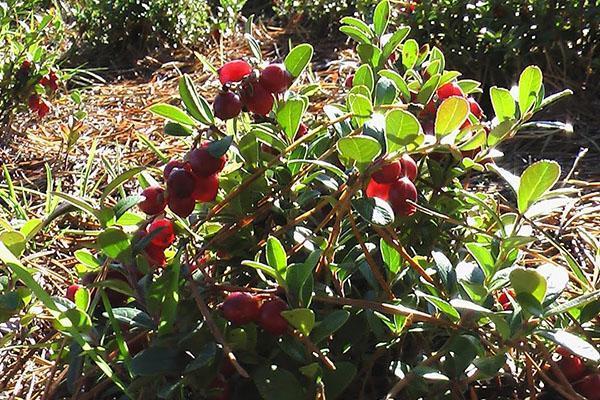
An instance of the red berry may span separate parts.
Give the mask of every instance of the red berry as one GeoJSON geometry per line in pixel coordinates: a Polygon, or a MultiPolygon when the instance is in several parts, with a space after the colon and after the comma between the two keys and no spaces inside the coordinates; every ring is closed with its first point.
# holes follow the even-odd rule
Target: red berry
{"type": "Polygon", "coordinates": [[[219,184],[218,179],[216,174],[207,177],[195,176],[195,182],[194,191],[192,194],[193,199],[199,202],[209,202],[214,201],[217,195],[219,184]]]}
{"type": "Polygon", "coordinates": [[[194,198],[190,196],[190,197],[177,198],[175,197],[170,197],[168,201],[168,205],[170,210],[177,215],[183,218],[188,217],[193,211],[195,207],[195,202],[194,198]]]}
{"type": "Polygon", "coordinates": [[[503,290],[501,294],[499,295],[498,300],[502,307],[505,311],[513,309],[512,308],[512,304],[510,298],[515,298],[515,292],[511,289],[509,290],[503,290]]]}
{"type": "Polygon", "coordinates": [[[238,116],[242,109],[242,104],[239,96],[232,92],[226,91],[228,92],[220,92],[215,98],[213,104],[214,115],[222,120],[226,120],[231,119],[238,116]]]}
{"type": "Polygon", "coordinates": [[[429,116],[435,116],[437,108],[436,103],[432,100],[425,105],[425,106],[423,110],[420,114],[424,117],[429,116]]]}
{"type": "Polygon", "coordinates": [[[248,76],[252,72],[252,68],[245,60],[234,60],[224,64],[218,71],[220,83],[224,85],[231,82],[237,82],[241,81],[244,77],[248,76]]]}
{"type": "Polygon", "coordinates": [[[389,184],[399,179],[401,172],[401,165],[400,161],[396,161],[384,164],[381,168],[374,172],[371,176],[373,180],[380,184],[389,184]]]}
{"type": "Polygon", "coordinates": [[[595,373],[588,375],[572,386],[580,394],[585,397],[589,400],[600,400],[600,373],[595,373]]]}
{"type": "Polygon", "coordinates": [[[43,86],[50,89],[51,91],[55,91],[58,90],[58,82],[57,84],[58,79],[55,73],[53,72],[49,72],[48,74],[40,79],[39,83],[43,86]]]}
{"type": "Polygon", "coordinates": [[[308,133],[308,126],[304,123],[300,123],[300,124],[296,133],[295,138],[298,139],[302,137],[308,133]]]}
{"type": "Polygon", "coordinates": [[[185,162],[180,160],[170,160],[165,166],[163,172],[163,177],[165,181],[168,180],[170,174],[174,168],[179,168],[186,169],[190,166],[185,162]]]}
{"type": "Polygon", "coordinates": [[[459,96],[463,97],[464,95],[461,88],[456,83],[452,82],[445,84],[437,89],[437,93],[440,100],[443,100],[449,97],[454,96],[459,96]]]}
{"type": "Polygon", "coordinates": [[[243,102],[249,111],[260,115],[265,116],[272,110],[274,102],[274,96],[270,93],[257,82],[249,83],[242,88],[241,97],[243,102]]]}
{"type": "Polygon", "coordinates": [[[77,284],[73,284],[69,286],[68,287],[66,293],[66,298],[72,301],[75,301],[75,295],[77,291],[81,288],[83,288],[79,285],[77,284]]]}
{"type": "Polygon", "coordinates": [[[160,219],[155,219],[147,228],[147,233],[150,234],[157,232],[152,238],[150,242],[151,244],[160,248],[164,249],[170,246],[175,240],[175,232],[173,223],[167,219],[162,218],[160,219]]]}
{"type": "Polygon", "coordinates": [[[415,185],[406,176],[390,185],[389,194],[389,201],[395,213],[401,216],[409,216],[415,213],[416,207],[406,201],[409,200],[416,202],[417,198],[417,191],[415,185]]]}
{"type": "Polygon", "coordinates": [[[578,357],[573,355],[563,356],[557,363],[561,371],[570,382],[574,382],[580,379],[584,376],[586,371],[586,367],[582,360],[578,357]]]}
{"type": "Polygon", "coordinates": [[[41,99],[38,105],[37,111],[39,119],[40,118],[42,118],[46,116],[50,110],[50,103],[48,103],[45,99],[41,99]]]}
{"type": "Polygon", "coordinates": [[[400,161],[401,165],[402,175],[408,177],[411,181],[415,181],[418,174],[418,168],[416,163],[414,159],[408,154],[404,154],[399,161],[400,161]]]}
{"type": "Polygon", "coordinates": [[[28,105],[31,111],[36,111],[39,109],[40,103],[40,96],[36,94],[32,94],[28,99],[28,105]]]}
{"type": "Polygon", "coordinates": [[[154,245],[151,242],[144,250],[148,261],[151,266],[157,267],[161,267],[166,265],[166,257],[164,252],[164,248],[154,245]]]}
{"type": "Polygon", "coordinates": [[[347,88],[352,88],[353,84],[354,74],[351,74],[347,76],[345,80],[344,85],[347,88]]]}
{"type": "Polygon", "coordinates": [[[463,124],[461,125],[460,130],[467,129],[472,126],[472,125],[471,121],[467,118],[463,124]]]}
{"type": "Polygon", "coordinates": [[[164,189],[160,187],[156,186],[152,186],[147,188],[142,191],[142,196],[145,198],[137,206],[145,213],[149,215],[155,215],[163,212],[166,206],[167,202],[164,189]]]}
{"type": "Polygon", "coordinates": [[[278,336],[282,335],[287,331],[288,323],[281,314],[281,312],[287,309],[287,304],[282,300],[278,298],[265,302],[260,308],[258,319],[258,323],[264,330],[273,335],[278,336]]]}
{"type": "Polygon", "coordinates": [[[377,182],[373,179],[370,179],[366,189],[366,196],[370,198],[376,197],[387,201],[389,198],[389,194],[390,184],[381,184],[377,182]]]}
{"type": "Polygon", "coordinates": [[[210,154],[208,149],[209,143],[204,143],[199,147],[191,150],[188,156],[189,163],[194,173],[201,177],[207,177],[215,174],[221,171],[224,167],[227,159],[225,155],[217,158],[210,154]]]}
{"type": "Polygon", "coordinates": [[[468,100],[470,109],[470,111],[477,119],[481,119],[483,117],[484,113],[482,109],[475,99],[469,96],[468,100]]]}
{"type": "Polygon", "coordinates": [[[168,198],[185,198],[190,197],[194,189],[195,181],[193,173],[182,168],[174,168],[169,175],[167,182],[168,198]]]}
{"type": "Polygon", "coordinates": [[[259,81],[260,85],[266,90],[271,93],[276,94],[282,93],[286,91],[292,83],[293,79],[292,75],[288,72],[283,64],[271,64],[261,71],[259,81]]]}
{"type": "Polygon", "coordinates": [[[573,355],[572,352],[567,349],[563,347],[557,347],[555,351],[555,353],[559,354],[560,355],[565,357],[573,355]]]}
{"type": "Polygon", "coordinates": [[[239,325],[243,325],[257,320],[258,316],[259,316],[260,302],[257,297],[245,292],[233,292],[227,296],[222,305],[223,316],[234,324],[239,325]]]}
{"type": "Polygon", "coordinates": [[[24,60],[21,65],[20,69],[25,71],[29,71],[31,68],[32,63],[28,60],[24,60]]]}

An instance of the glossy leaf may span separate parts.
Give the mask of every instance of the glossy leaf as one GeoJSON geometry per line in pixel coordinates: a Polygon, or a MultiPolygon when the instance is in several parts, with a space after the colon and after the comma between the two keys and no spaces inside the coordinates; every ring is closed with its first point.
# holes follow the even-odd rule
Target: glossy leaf
{"type": "Polygon", "coordinates": [[[532,164],[525,170],[521,176],[518,193],[518,208],[520,212],[524,213],[532,204],[541,199],[544,194],[554,186],[560,175],[560,167],[558,163],[554,161],[542,160],[532,164]]]}

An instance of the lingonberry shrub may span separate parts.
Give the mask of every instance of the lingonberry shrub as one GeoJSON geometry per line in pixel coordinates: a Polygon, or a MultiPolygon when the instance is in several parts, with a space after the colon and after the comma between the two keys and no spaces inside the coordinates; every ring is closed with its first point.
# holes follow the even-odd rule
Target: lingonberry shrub
{"type": "MultiPolygon", "coordinates": [[[[101,385],[94,393],[138,397],[207,398],[213,395],[236,399],[373,398],[522,398],[584,393],[596,377],[600,355],[594,342],[597,303],[593,267],[572,256],[547,225],[549,211],[574,200],[572,191],[553,189],[560,176],[559,165],[546,159],[530,164],[518,177],[502,166],[499,147],[532,123],[535,114],[569,92],[546,96],[541,69],[531,65],[523,71],[514,90],[495,87],[489,92],[491,107],[483,114],[471,101],[487,97],[476,82],[447,67],[442,50],[408,39],[409,29],[398,26],[388,33],[390,3],[382,0],[370,20],[344,19],[342,30],[358,43],[351,87],[335,92],[341,96],[311,108],[316,83],[302,72],[309,67],[313,49],[305,43],[291,48],[284,59],[271,62],[282,81],[265,83],[262,57],[248,58],[239,70],[224,64],[213,82],[241,99],[243,109],[229,121],[220,121],[214,106],[198,92],[190,76],[180,77],[181,106],[156,104],[149,109],[167,120],[164,132],[178,137],[186,148],[159,171],[138,166],[120,173],[104,190],[98,206],[66,194],[61,197],[91,215],[99,229],[88,249],[76,255],[96,276],[85,285],[91,292],[89,307],[70,308],[48,296],[39,296],[68,345],[60,360],[72,360],[68,376],[83,376],[101,385]],[[163,188],[168,207],[143,213],[149,196],[126,196],[134,176],[144,190],[163,188]],[[585,366],[568,385],[561,377],[561,359],[551,353],[558,344],[568,349],[567,361],[585,366]],[[492,179],[506,183],[501,191],[473,185],[492,179]],[[134,355],[128,350],[139,336],[146,347],[134,355]],[[233,368],[223,385],[223,365],[233,368]],[[553,251],[539,252],[541,240],[553,251]],[[105,279],[110,271],[123,277],[105,279]],[[112,290],[122,298],[103,296],[112,290]]],[[[0,245],[0,257],[34,288],[35,281],[0,245]]],[[[71,397],[79,395],[66,377],[60,384],[71,397]]],[[[259,44],[248,37],[255,53],[259,44]]]]}

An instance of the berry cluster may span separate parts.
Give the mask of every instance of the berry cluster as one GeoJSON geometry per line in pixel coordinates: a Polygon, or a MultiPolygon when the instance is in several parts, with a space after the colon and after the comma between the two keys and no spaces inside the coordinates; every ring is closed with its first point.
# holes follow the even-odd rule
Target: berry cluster
{"type": "Polygon", "coordinates": [[[51,105],[47,99],[36,90],[36,86],[43,88],[39,91],[43,91],[46,95],[54,93],[58,90],[58,77],[54,71],[49,71],[46,75],[42,75],[36,71],[36,67],[29,61],[25,59],[15,74],[16,84],[16,88],[21,91],[26,93],[28,106],[31,111],[37,113],[38,117],[42,118],[49,113],[51,105]]]}
{"type": "Polygon", "coordinates": [[[259,72],[253,69],[245,60],[235,60],[226,63],[218,70],[219,80],[223,86],[222,90],[215,98],[213,104],[214,115],[222,120],[227,120],[238,116],[243,109],[265,117],[272,110],[276,95],[283,93],[290,87],[293,81],[293,76],[288,72],[283,64],[271,64],[259,72]],[[235,89],[232,84],[237,84],[235,89]]]}
{"type": "Polygon", "coordinates": [[[560,358],[557,362],[558,367],[568,381],[573,384],[574,390],[584,397],[590,400],[600,400],[600,373],[596,372],[594,373],[590,371],[581,358],[573,354],[565,348],[560,347],[556,349],[556,354],[560,355],[560,358]]]}
{"type": "Polygon", "coordinates": [[[275,336],[283,335],[287,330],[288,324],[286,320],[281,316],[281,312],[288,308],[287,304],[278,297],[271,298],[263,302],[260,297],[244,292],[233,292],[227,296],[222,305],[222,312],[224,317],[235,325],[242,325],[255,322],[265,331],[275,336]]]}
{"type": "Polygon", "coordinates": [[[183,218],[187,217],[193,212],[196,202],[202,203],[214,201],[219,188],[218,175],[223,169],[227,159],[224,154],[217,157],[211,153],[210,143],[204,143],[188,152],[187,161],[172,160],[164,167],[163,176],[166,182],[166,190],[159,186],[150,186],[141,193],[144,198],[138,205],[141,210],[149,215],[156,215],[162,213],[168,204],[170,211],[183,218]]]}
{"type": "Polygon", "coordinates": [[[415,213],[416,207],[407,201],[417,202],[417,190],[413,182],[415,181],[418,174],[417,164],[408,154],[404,154],[399,160],[383,164],[380,168],[373,172],[367,186],[366,191],[367,197],[376,197],[389,202],[396,215],[401,216],[409,216],[415,213]]]}

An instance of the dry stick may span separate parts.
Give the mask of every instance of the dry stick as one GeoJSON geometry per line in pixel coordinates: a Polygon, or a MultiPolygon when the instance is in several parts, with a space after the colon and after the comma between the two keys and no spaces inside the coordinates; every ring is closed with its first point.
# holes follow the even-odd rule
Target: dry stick
{"type": "Polygon", "coordinates": [[[562,386],[551,379],[548,376],[542,369],[533,359],[528,352],[524,352],[527,359],[529,359],[532,364],[537,370],[540,375],[545,382],[555,390],[565,397],[566,400],[585,400],[585,398],[576,393],[573,395],[562,386]]]}
{"type": "Polygon", "coordinates": [[[296,337],[300,342],[302,342],[309,352],[317,355],[319,359],[323,362],[325,366],[331,370],[336,370],[334,363],[324,354],[322,352],[310,339],[310,338],[297,330],[291,329],[292,335],[296,337]]]}
{"type": "Polygon", "coordinates": [[[534,336],[533,339],[540,350],[546,362],[551,366],[553,374],[555,375],[566,389],[568,391],[572,394],[576,394],[576,393],[571,384],[562,371],[556,362],[552,360],[552,356],[545,346],[538,338],[534,336]]]}
{"type": "Polygon", "coordinates": [[[533,380],[532,369],[531,359],[530,358],[526,358],[526,376],[530,392],[530,400],[537,400],[535,385],[533,380]]]}
{"type": "Polygon", "coordinates": [[[386,293],[388,297],[388,299],[393,300],[395,297],[391,290],[389,285],[381,273],[375,261],[366,246],[364,241],[362,240],[360,232],[357,227],[352,212],[349,212],[348,215],[352,230],[365,256],[367,262],[373,274],[379,283],[382,288],[386,293]]]}
{"type": "Polygon", "coordinates": [[[56,380],[48,391],[48,393],[45,393],[41,400],[54,399],[54,394],[57,389],[58,389],[60,382],[62,382],[65,378],[68,372],[68,368],[64,368],[58,376],[56,380]]]}
{"type": "Polygon", "coordinates": [[[248,372],[240,365],[228,344],[226,342],[221,332],[212,318],[211,314],[198,289],[193,281],[190,281],[190,285],[194,299],[210,330],[217,342],[222,345],[223,349],[233,366],[242,377],[249,378],[248,372]]]}
{"type": "Polygon", "coordinates": [[[66,343],[66,339],[63,339],[61,346],[58,353],[57,358],[53,364],[51,368],[51,370],[46,381],[45,387],[44,391],[42,395],[42,399],[48,398],[47,396],[50,389],[53,385],[52,385],[55,374],[58,368],[58,366],[61,360],[62,353],[66,343]]]}

